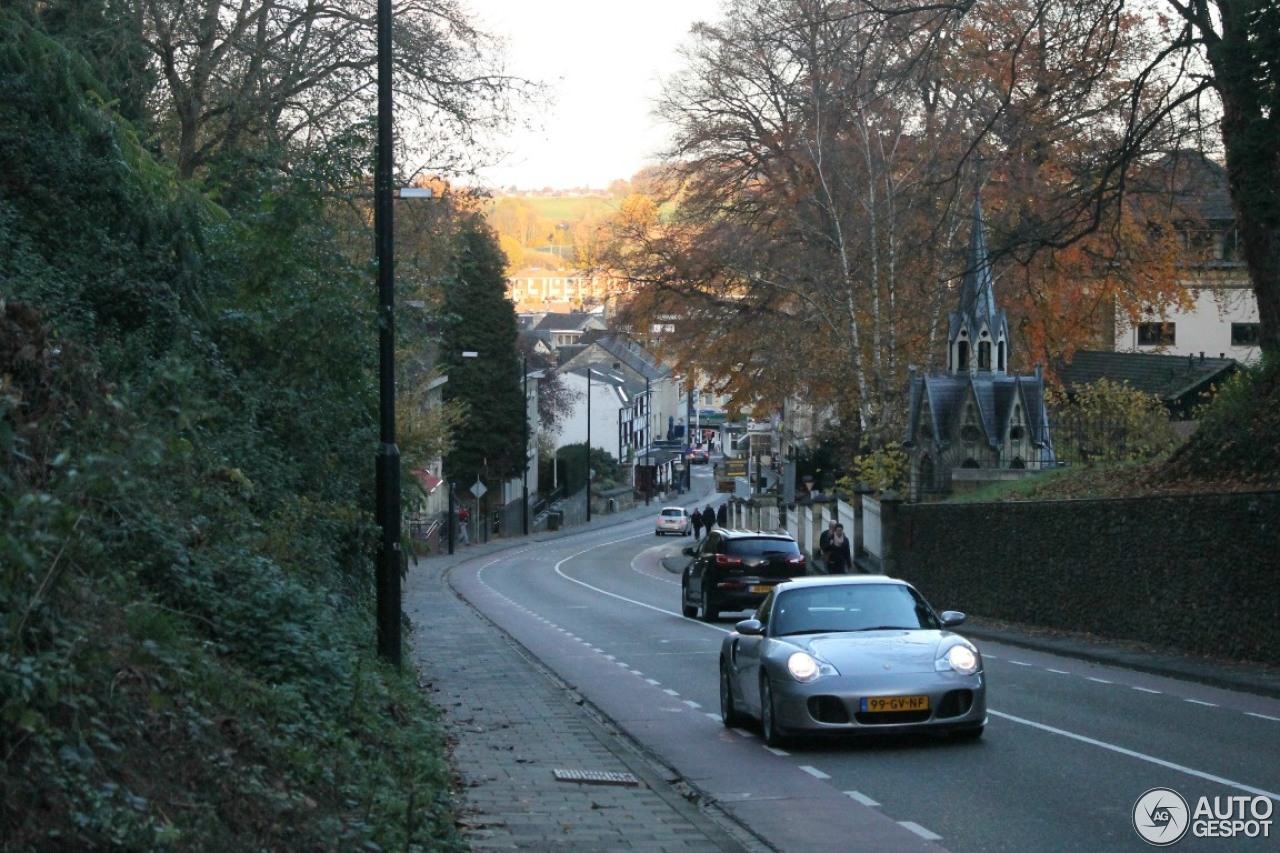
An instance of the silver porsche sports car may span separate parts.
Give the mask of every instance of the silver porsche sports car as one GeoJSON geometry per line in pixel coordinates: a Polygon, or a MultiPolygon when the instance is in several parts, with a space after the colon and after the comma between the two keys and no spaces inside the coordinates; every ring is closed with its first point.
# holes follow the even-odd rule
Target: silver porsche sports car
{"type": "Polygon", "coordinates": [[[894,733],[942,730],[967,738],[980,738],[987,719],[983,662],[976,646],[950,629],[964,622],[964,614],[953,611],[935,612],[920,594],[906,581],[875,575],[801,577],[775,586],[752,618],[742,621],[723,641],[719,660],[721,715],[726,726],[737,726],[745,715],[759,719],[766,743],[773,747],[795,735],[894,733]]]}

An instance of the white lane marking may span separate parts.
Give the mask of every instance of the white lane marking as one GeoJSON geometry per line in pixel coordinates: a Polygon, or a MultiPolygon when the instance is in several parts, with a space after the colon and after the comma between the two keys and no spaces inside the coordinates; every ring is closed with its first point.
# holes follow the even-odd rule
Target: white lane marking
{"type": "Polygon", "coordinates": [[[684,700],[684,704],[688,706],[693,709],[700,709],[702,706],[698,702],[690,700],[684,700]]]}
{"type": "Polygon", "coordinates": [[[784,750],[778,748],[766,746],[763,748],[775,755],[783,757],[787,757],[791,754],[784,750]]]}
{"type": "MultiPolygon", "coordinates": [[[[1094,745],[1193,776],[1280,801],[1280,795],[1140,753],[1050,726],[989,709],[990,714],[1094,745]]],[[[565,563],[592,550],[641,537],[633,536],[600,544],[573,554],[556,563],[554,567],[555,572],[566,580],[606,596],[669,615],[679,615],[674,612],[610,592],[566,575],[562,569],[565,563]]],[[[699,621],[680,618],[684,621],[723,633],[730,633],[729,629],[699,621]]],[[[1280,718],[1246,711],[1249,716],[1280,722],[1280,718]]],[[[778,756],[790,756],[785,751],[770,747],[764,748],[778,756]]],[[[1115,683],[1100,678],[1088,677],[1092,681],[1105,684],[1115,683]]],[[[1026,662],[1010,660],[1009,663],[1020,666],[1033,666],[1026,662]]],[[[1132,689],[1157,694],[1161,692],[1136,687],[1132,689]]],[[[734,729],[741,736],[751,736],[750,732],[734,729]]],[[[656,686],[660,683],[652,679],[645,680],[656,686]]],[[[481,569],[497,563],[496,559],[481,569]]],[[[674,696],[679,694],[674,691],[666,690],[674,696]]]]}
{"type": "Polygon", "coordinates": [[[657,580],[661,582],[674,585],[678,585],[682,582],[671,575],[673,574],[666,570],[665,566],[660,565],[663,557],[659,557],[658,562],[663,574],[659,575],[652,574],[643,570],[638,564],[640,558],[657,547],[652,548],[647,548],[634,556],[630,562],[629,566],[632,571],[650,580],[657,580]]]}
{"type": "Polygon", "coordinates": [[[1195,699],[1185,699],[1186,702],[1193,704],[1209,707],[1218,707],[1218,705],[1214,703],[1195,699]]]}
{"type": "Polygon", "coordinates": [[[731,632],[729,628],[719,626],[700,621],[686,619],[674,610],[669,610],[617,594],[569,576],[564,571],[564,565],[570,561],[584,554],[597,549],[610,546],[640,537],[633,536],[599,544],[570,555],[557,562],[554,566],[554,571],[564,579],[605,596],[661,613],[678,617],[683,621],[689,624],[697,625],[726,634],[731,632]]]}
{"type": "Polygon", "coordinates": [[[830,775],[823,772],[814,767],[807,765],[802,765],[798,768],[806,773],[818,779],[831,779],[830,775]]]}
{"type": "Polygon", "coordinates": [[[1071,674],[1070,672],[1058,669],[1046,668],[1046,671],[1051,673],[1058,674],[1071,674]]]}
{"type": "Polygon", "coordinates": [[[708,712],[705,714],[708,718],[714,721],[719,722],[721,721],[720,715],[716,713],[708,712]]]}
{"type": "Polygon", "coordinates": [[[1245,712],[1246,715],[1270,721],[1280,722],[1280,717],[1277,717],[1255,712],[1245,712]]]}
{"type": "Polygon", "coordinates": [[[646,678],[645,681],[650,684],[656,686],[660,685],[660,681],[650,678],[646,678]]]}
{"type": "Polygon", "coordinates": [[[1162,691],[1157,690],[1138,686],[1132,686],[1132,690],[1133,689],[1140,692],[1157,695],[1161,695],[1162,691]]]}
{"type": "Polygon", "coordinates": [[[678,691],[668,688],[664,688],[663,692],[673,697],[677,696],[679,695],[678,691]]]}
{"type": "Polygon", "coordinates": [[[844,791],[846,795],[865,806],[872,807],[879,807],[881,804],[868,796],[857,791],[844,791]]]}
{"type": "Polygon", "coordinates": [[[1258,788],[1139,752],[1052,726],[990,709],[988,714],[1071,739],[1192,776],[1206,780],[1258,796],[1264,796],[1280,802],[1280,794],[1258,788]]]}
{"type": "Polygon", "coordinates": [[[896,823],[927,841],[934,841],[941,840],[942,836],[936,834],[916,823],[911,821],[899,821],[896,823]]]}

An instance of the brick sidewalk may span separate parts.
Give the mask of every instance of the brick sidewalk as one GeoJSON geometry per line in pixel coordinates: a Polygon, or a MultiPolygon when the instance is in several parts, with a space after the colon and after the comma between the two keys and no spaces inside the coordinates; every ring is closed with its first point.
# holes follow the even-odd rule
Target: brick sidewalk
{"type": "MultiPolygon", "coordinates": [[[[592,714],[577,696],[491,623],[458,598],[447,584],[447,570],[463,560],[525,544],[523,537],[455,548],[455,554],[425,558],[410,567],[403,608],[415,627],[406,642],[406,657],[418,670],[448,734],[454,770],[460,784],[458,818],[465,838],[474,850],[637,851],[762,851],[768,848],[744,830],[701,809],[625,738],[592,714]]],[[[653,511],[649,507],[591,523],[594,528],[653,511]]]]}

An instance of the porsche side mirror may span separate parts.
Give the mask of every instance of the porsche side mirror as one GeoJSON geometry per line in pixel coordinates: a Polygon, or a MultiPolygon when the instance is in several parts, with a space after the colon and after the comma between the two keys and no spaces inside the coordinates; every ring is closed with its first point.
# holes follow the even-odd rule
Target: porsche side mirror
{"type": "Polygon", "coordinates": [[[735,626],[735,630],[739,633],[745,635],[762,635],[764,632],[764,626],[758,619],[750,618],[739,622],[735,626]]]}
{"type": "Polygon", "coordinates": [[[967,616],[963,613],[958,611],[945,611],[940,614],[943,627],[949,628],[958,626],[965,622],[967,616]]]}

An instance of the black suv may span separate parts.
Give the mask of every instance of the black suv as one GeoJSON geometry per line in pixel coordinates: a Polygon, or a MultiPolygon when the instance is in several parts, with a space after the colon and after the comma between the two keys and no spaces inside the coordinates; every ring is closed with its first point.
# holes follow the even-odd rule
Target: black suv
{"type": "Polygon", "coordinates": [[[702,620],[715,620],[721,611],[755,609],[777,583],[807,574],[807,560],[790,534],[713,528],[699,544],[686,547],[681,551],[691,559],[682,574],[682,614],[687,617],[697,616],[700,607],[702,620]]]}

